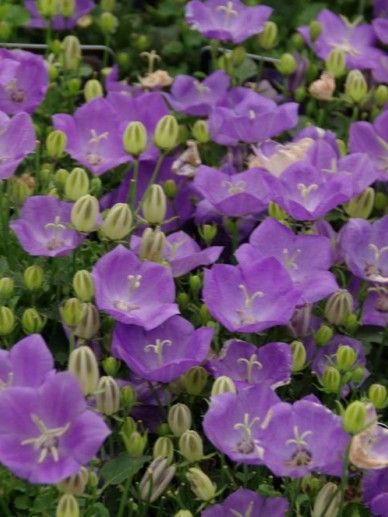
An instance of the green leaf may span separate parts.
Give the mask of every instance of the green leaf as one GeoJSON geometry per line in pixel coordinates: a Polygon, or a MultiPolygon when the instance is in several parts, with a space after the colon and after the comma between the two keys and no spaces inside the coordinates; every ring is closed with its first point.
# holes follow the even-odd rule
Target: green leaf
{"type": "Polygon", "coordinates": [[[242,64],[234,69],[234,74],[239,83],[242,83],[253,76],[257,75],[257,70],[258,70],[257,66],[253,60],[248,58],[245,58],[242,64]]]}
{"type": "Polygon", "coordinates": [[[102,467],[101,472],[101,476],[106,483],[115,485],[121,483],[127,479],[133,477],[143,466],[150,458],[148,455],[140,458],[131,458],[127,453],[123,453],[111,460],[102,467]]]}
{"type": "Polygon", "coordinates": [[[106,506],[99,502],[98,502],[87,508],[84,513],[83,512],[84,517],[110,517],[110,513],[106,506]]]}

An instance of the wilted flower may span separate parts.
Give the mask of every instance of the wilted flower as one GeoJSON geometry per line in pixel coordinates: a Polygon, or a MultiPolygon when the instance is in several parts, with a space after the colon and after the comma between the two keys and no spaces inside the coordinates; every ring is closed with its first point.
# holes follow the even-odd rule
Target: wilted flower
{"type": "Polygon", "coordinates": [[[326,72],[323,72],[320,78],[312,83],[309,88],[309,93],[315,98],[322,101],[327,101],[332,99],[334,91],[336,86],[334,77],[330,74],[326,72]]]}
{"type": "Polygon", "coordinates": [[[153,89],[156,88],[161,88],[169,86],[173,83],[173,79],[166,70],[157,70],[148,74],[144,77],[139,78],[140,84],[145,88],[153,89]]]}

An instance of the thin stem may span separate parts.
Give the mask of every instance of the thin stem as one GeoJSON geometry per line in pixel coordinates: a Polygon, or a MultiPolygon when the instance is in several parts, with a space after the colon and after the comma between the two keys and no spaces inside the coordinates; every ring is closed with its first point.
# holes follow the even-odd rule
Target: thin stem
{"type": "Polygon", "coordinates": [[[117,517],[123,517],[128,498],[128,495],[130,487],[131,481],[131,477],[129,476],[126,481],[122,495],[120,501],[119,509],[117,515],[117,517]]]}
{"type": "Polygon", "coordinates": [[[133,176],[130,183],[129,202],[130,208],[134,211],[135,211],[136,205],[135,207],[136,201],[137,188],[139,173],[139,159],[135,157],[133,164],[133,176]]]}
{"type": "Polygon", "coordinates": [[[155,167],[148,184],[139,202],[139,204],[136,212],[138,212],[140,209],[146,193],[149,187],[155,183],[158,177],[163,161],[165,157],[165,153],[161,152],[159,156],[155,167]]]}

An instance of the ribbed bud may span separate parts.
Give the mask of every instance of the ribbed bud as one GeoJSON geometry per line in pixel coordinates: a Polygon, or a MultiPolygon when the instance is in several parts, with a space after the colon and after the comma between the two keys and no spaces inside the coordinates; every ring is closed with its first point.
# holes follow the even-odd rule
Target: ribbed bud
{"type": "Polygon", "coordinates": [[[8,277],[4,277],[0,278],[0,300],[6,301],[13,297],[14,291],[14,281],[12,278],[8,277]]]}
{"type": "Polygon", "coordinates": [[[374,93],[374,98],[376,103],[378,107],[383,107],[388,101],[388,86],[383,84],[381,84],[376,87],[376,89],[374,93]]]}
{"type": "Polygon", "coordinates": [[[366,80],[364,76],[360,70],[351,70],[348,74],[345,83],[345,94],[349,99],[355,103],[359,103],[365,99],[367,95],[368,91],[368,86],[366,80]]]}
{"type": "Polygon", "coordinates": [[[102,362],[102,366],[104,370],[105,373],[109,376],[115,377],[119,370],[121,365],[120,361],[114,357],[110,356],[105,358],[102,362]]]}
{"type": "Polygon", "coordinates": [[[345,289],[341,289],[331,295],[327,301],[325,307],[324,314],[326,319],[332,324],[337,326],[343,324],[347,316],[352,313],[353,307],[353,298],[350,292],[345,289]]]}
{"type": "Polygon", "coordinates": [[[203,120],[197,120],[194,124],[192,128],[192,135],[195,140],[199,143],[201,144],[205,144],[209,142],[210,140],[210,136],[207,121],[203,120]]]}
{"type": "Polygon", "coordinates": [[[62,45],[63,47],[63,65],[66,70],[73,71],[77,69],[80,63],[82,55],[81,52],[81,46],[79,40],[75,35],[69,35],[64,38],[62,45]]]}
{"type": "Polygon", "coordinates": [[[263,30],[259,33],[258,38],[259,45],[265,50],[269,50],[273,48],[275,44],[278,34],[278,28],[276,24],[272,21],[267,21],[264,26],[263,30]]]}
{"type": "Polygon", "coordinates": [[[351,434],[357,434],[362,431],[365,427],[367,422],[367,410],[366,406],[363,402],[359,401],[354,401],[346,408],[344,412],[342,417],[342,421],[343,427],[345,431],[351,434]]]}
{"type": "Polygon", "coordinates": [[[88,195],[90,185],[89,178],[87,172],[83,168],[77,167],[71,171],[66,180],[65,185],[65,197],[72,201],[76,201],[83,196],[88,195]]]}
{"type": "Polygon", "coordinates": [[[80,496],[84,493],[87,484],[89,479],[89,473],[86,467],[82,466],[77,474],[74,475],[67,478],[63,481],[57,485],[58,490],[65,493],[80,496]]]}
{"type": "Polygon", "coordinates": [[[169,466],[168,458],[156,458],[148,467],[139,485],[141,499],[151,503],[158,499],[158,498],[165,490],[175,474],[176,468],[174,465],[169,466]]]}
{"type": "Polygon", "coordinates": [[[309,33],[311,41],[316,41],[316,40],[320,35],[322,30],[322,26],[320,22],[318,20],[314,20],[310,22],[309,27],[309,33]]]}
{"type": "Polygon", "coordinates": [[[345,61],[345,55],[344,51],[338,48],[334,48],[330,53],[326,59],[325,63],[326,65],[326,71],[335,78],[339,78],[344,75],[346,70],[345,61]]]}
{"type": "Polygon", "coordinates": [[[126,151],[133,156],[137,157],[144,152],[147,147],[148,136],[146,128],[142,122],[138,121],[133,121],[128,124],[123,134],[123,144],[126,151]]]}
{"type": "Polygon", "coordinates": [[[96,197],[99,197],[102,192],[102,183],[101,178],[97,177],[93,177],[90,182],[90,194],[96,197]]]}
{"type": "Polygon", "coordinates": [[[387,389],[384,385],[380,384],[372,384],[369,388],[368,393],[368,397],[376,409],[382,409],[386,407],[387,403],[387,389]]]}
{"type": "Polygon", "coordinates": [[[375,198],[375,191],[372,187],[368,187],[368,188],[355,197],[351,199],[348,203],[344,204],[345,211],[350,217],[355,218],[359,218],[368,219],[372,212],[374,206],[375,198]]]}
{"type": "Polygon", "coordinates": [[[48,156],[52,159],[59,159],[63,154],[65,150],[67,143],[67,136],[63,131],[59,130],[52,130],[48,135],[46,139],[46,151],[48,156]]]}
{"type": "Polygon", "coordinates": [[[136,404],[137,398],[136,392],[133,387],[129,384],[127,384],[121,388],[120,397],[120,403],[124,410],[128,411],[136,404]]]}
{"type": "Polygon", "coordinates": [[[357,359],[357,352],[351,347],[347,345],[340,345],[336,352],[336,365],[338,369],[345,372],[351,370],[355,363],[357,359]]]}
{"type": "Polygon", "coordinates": [[[218,228],[216,224],[205,224],[201,226],[199,231],[201,236],[207,244],[210,244],[214,240],[217,235],[218,231],[218,228]]]}
{"type": "Polygon", "coordinates": [[[116,30],[118,26],[118,20],[116,16],[109,12],[103,12],[100,17],[99,20],[99,24],[103,33],[107,35],[113,34],[116,30]]]}
{"type": "Polygon", "coordinates": [[[171,115],[166,115],[158,121],[155,129],[154,136],[154,142],[157,147],[162,150],[167,152],[172,150],[177,144],[179,133],[179,126],[177,121],[175,117],[171,115]]]}
{"type": "Polygon", "coordinates": [[[97,386],[96,395],[96,405],[99,412],[105,415],[109,416],[115,413],[119,410],[120,406],[120,391],[116,381],[112,377],[108,376],[104,376],[100,378],[97,386]]]}
{"type": "Polygon", "coordinates": [[[192,417],[191,412],[188,406],[182,403],[178,403],[170,407],[168,414],[168,423],[171,430],[175,436],[181,436],[186,430],[190,429],[192,422],[192,417]]]}
{"type": "Polygon", "coordinates": [[[211,393],[211,397],[216,396],[220,394],[229,392],[234,393],[236,393],[236,387],[234,382],[230,377],[226,376],[221,376],[216,378],[212,386],[211,393]]]}
{"type": "Polygon", "coordinates": [[[6,306],[0,306],[0,335],[3,336],[9,335],[13,330],[15,325],[15,317],[14,313],[11,309],[6,306]]]}
{"type": "Polygon", "coordinates": [[[57,5],[57,0],[37,0],[37,6],[38,10],[42,17],[47,18],[51,18],[56,15],[57,5]]]}
{"type": "Polygon", "coordinates": [[[96,390],[99,378],[98,364],[95,356],[91,348],[87,346],[81,346],[71,352],[69,358],[68,369],[78,380],[81,386],[84,395],[88,395],[94,393],[96,390]]]}
{"type": "Polygon", "coordinates": [[[99,204],[97,199],[93,196],[88,194],[79,198],[74,204],[72,208],[71,215],[71,221],[75,229],[80,232],[90,232],[95,230],[97,226],[97,221],[99,214],[99,204]]]}
{"type": "Polygon", "coordinates": [[[29,290],[33,291],[38,290],[42,287],[43,283],[44,275],[43,269],[37,265],[31,265],[24,270],[23,274],[23,278],[24,286],[29,290]]]}
{"type": "Polygon", "coordinates": [[[139,256],[141,260],[147,260],[155,262],[161,262],[163,258],[163,255],[166,243],[166,238],[164,233],[158,229],[154,230],[150,228],[146,228],[143,233],[142,238],[140,243],[139,256]]]}
{"type": "Polygon", "coordinates": [[[203,441],[200,435],[195,431],[191,430],[187,430],[180,436],[179,441],[179,448],[180,452],[185,459],[190,462],[196,462],[200,461],[203,457],[203,441]]]}
{"type": "Polygon", "coordinates": [[[23,330],[26,334],[40,333],[44,326],[44,322],[42,318],[38,312],[35,308],[27,308],[23,313],[21,318],[21,322],[23,330]]]}
{"type": "Polygon", "coordinates": [[[291,75],[296,71],[297,65],[296,61],[293,55],[289,53],[286,53],[282,54],[278,62],[274,63],[276,67],[280,73],[286,76],[291,75]]]}
{"type": "Polygon", "coordinates": [[[59,500],[56,510],[56,517],[80,517],[80,512],[78,503],[75,497],[71,494],[64,494],[59,500]]]}
{"type": "Polygon", "coordinates": [[[188,394],[193,395],[198,395],[202,392],[206,385],[208,378],[208,374],[206,370],[201,366],[194,366],[187,371],[182,377],[182,381],[185,388],[188,394]]]}
{"type": "Polygon", "coordinates": [[[169,464],[172,463],[174,456],[174,445],[170,437],[164,436],[159,436],[155,442],[153,448],[153,458],[155,459],[159,457],[167,458],[169,464]]]}
{"type": "Polygon", "coordinates": [[[75,13],[75,1],[77,0],[59,0],[59,11],[60,15],[66,18],[73,16],[75,13]]]}
{"type": "Polygon", "coordinates": [[[109,211],[101,227],[101,231],[104,237],[113,241],[124,239],[130,232],[132,228],[133,218],[132,213],[127,203],[116,203],[109,211]]]}
{"type": "Polygon", "coordinates": [[[100,81],[96,79],[90,79],[85,83],[84,90],[84,97],[86,101],[86,102],[91,101],[91,100],[96,98],[103,97],[104,93],[102,85],[100,81]]]}
{"type": "Polygon", "coordinates": [[[148,224],[153,225],[159,225],[164,222],[167,210],[167,201],[166,196],[161,186],[157,184],[152,184],[147,190],[144,196],[142,204],[142,209],[143,215],[148,224]]]}
{"type": "Polygon", "coordinates": [[[100,317],[99,312],[97,308],[93,303],[88,302],[82,304],[82,315],[81,319],[78,324],[74,329],[74,335],[86,340],[91,339],[97,335],[100,329],[100,317]]]}
{"type": "Polygon", "coordinates": [[[198,499],[208,502],[215,498],[216,490],[216,485],[212,483],[210,479],[201,469],[192,467],[187,471],[186,477],[190,484],[191,489],[194,493],[198,499]]]}
{"type": "Polygon", "coordinates": [[[71,328],[75,328],[80,322],[83,316],[83,307],[81,301],[77,298],[71,298],[66,300],[60,310],[61,317],[65,325],[71,328]]]}
{"type": "Polygon", "coordinates": [[[173,516],[176,517],[193,517],[193,514],[188,510],[180,510],[173,516]]]}
{"type": "Polygon", "coordinates": [[[95,291],[94,281],[92,276],[90,272],[86,270],[79,270],[74,275],[72,283],[75,294],[78,299],[83,302],[89,302],[93,299],[95,291]]]}
{"type": "Polygon", "coordinates": [[[333,332],[332,328],[326,325],[321,325],[317,332],[314,335],[314,339],[317,346],[324,346],[331,340],[333,336],[333,332]]]}
{"type": "Polygon", "coordinates": [[[330,366],[326,368],[320,381],[323,387],[327,393],[333,393],[337,394],[340,388],[341,382],[341,376],[339,371],[333,366],[330,366]]]}
{"type": "Polygon", "coordinates": [[[131,417],[126,417],[122,425],[120,430],[120,434],[123,438],[124,435],[128,440],[132,434],[137,429],[135,420],[131,417]]]}
{"type": "Polygon", "coordinates": [[[60,168],[55,172],[54,179],[56,189],[62,192],[64,191],[67,179],[69,177],[69,173],[66,169],[60,168]]]}
{"type": "Polygon", "coordinates": [[[311,517],[322,517],[324,514],[327,517],[338,517],[341,503],[341,492],[336,484],[332,482],[327,482],[320,490],[316,497],[311,517]]]}
{"type": "Polygon", "coordinates": [[[291,342],[290,346],[292,351],[292,372],[294,373],[298,372],[304,368],[306,361],[306,350],[302,342],[296,340],[291,342]]]}
{"type": "Polygon", "coordinates": [[[168,199],[172,200],[175,199],[177,192],[177,185],[174,179],[169,179],[165,181],[163,185],[163,189],[168,199]]]}

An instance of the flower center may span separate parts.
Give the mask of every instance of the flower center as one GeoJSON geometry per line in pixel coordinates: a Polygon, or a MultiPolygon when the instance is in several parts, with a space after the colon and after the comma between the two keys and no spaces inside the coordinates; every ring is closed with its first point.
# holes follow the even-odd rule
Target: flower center
{"type": "Polygon", "coordinates": [[[298,265],[296,263],[297,258],[299,257],[301,253],[301,249],[297,249],[290,255],[289,249],[285,248],[282,250],[283,256],[284,264],[287,269],[292,269],[296,270],[298,269],[298,265]]]}
{"type": "Polygon", "coordinates": [[[308,186],[307,186],[303,183],[298,183],[297,186],[297,188],[301,194],[304,200],[307,200],[311,193],[318,190],[319,186],[316,184],[312,184],[308,186]]]}
{"type": "Polygon", "coordinates": [[[252,436],[252,427],[260,420],[259,417],[255,417],[250,420],[250,417],[248,413],[244,414],[243,422],[235,424],[233,427],[236,430],[241,430],[243,434],[242,440],[238,442],[237,447],[237,451],[243,454],[249,454],[253,452],[257,446],[252,436]]]}
{"type": "Polygon", "coordinates": [[[354,48],[347,38],[343,38],[340,42],[330,43],[330,47],[341,50],[346,54],[347,54],[353,57],[356,57],[360,55],[360,52],[354,48]]]}
{"type": "Polygon", "coordinates": [[[232,195],[240,193],[245,191],[246,186],[246,182],[242,180],[240,180],[234,183],[230,181],[226,180],[222,182],[222,186],[226,188],[227,188],[229,194],[232,195]]]}
{"type": "MultiPolygon", "coordinates": [[[[127,280],[128,278],[128,292],[129,290],[128,296],[130,300],[135,293],[137,289],[139,289],[141,285],[142,275],[128,275],[127,280]]],[[[113,302],[114,307],[121,311],[130,312],[139,309],[139,306],[126,300],[117,300],[113,302]]]]}
{"type": "Polygon", "coordinates": [[[244,309],[237,309],[237,314],[239,315],[241,324],[245,325],[246,324],[252,324],[256,322],[257,318],[252,312],[255,299],[263,297],[265,293],[262,291],[257,291],[250,295],[247,288],[243,283],[238,286],[240,288],[244,296],[244,309]]]}
{"type": "Polygon", "coordinates": [[[10,387],[13,383],[13,379],[14,375],[13,372],[9,372],[7,376],[7,380],[6,382],[4,381],[0,378],[0,390],[10,387]]]}
{"type": "Polygon", "coordinates": [[[25,99],[26,98],[25,91],[21,88],[18,87],[16,79],[13,79],[5,86],[5,90],[8,92],[10,100],[16,103],[22,103],[25,99]]]}
{"type": "Polygon", "coordinates": [[[286,461],[286,465],[291,467],[296,466],[306,466],[310,464],[312,460],[312,455],[308,449],[308,444],[305,439],[312,434],[312,431],[307,430],[302,433],[300,433],[298,426],[294,426],[293,430],[294,434],[294,438],[288,439],[286,442],[286,446],[291,445],[296,446],[297,450],[293,453],[290,459],[286,461]]]}
{"type": "Polygon", "coordinates": [[[21,442],[21,445],[33,445],[34,450],[40,451],[38,462],[40,465],[47,457],[50,453],[55,462],[59,462],[58,441],[68,430],[70,426],[70,422],[61,427],[49,429],[41,419],[36,415],[32,413],[31,419],[38,429],[40,433],[39,436],[26,439],[21,442]]]}
{"type": "Polygon", "coordinates": [[[166,346],[170,346],[172,345],[172,341],[168,339],[160,340],[162,339],[156,339],[156,340],[155,344],[149,344],[144,347],[145,352],[153,352],[156,354],[157,360],[158,365],[161,366],[163,363],[163,348],[166,346]]]}
{"type": "Polygon", "coordinates": [[[257,360],[257,356],[256,354],[252,354],[249,358],[250,359],[244,358],[239,358],[237,362],[245,364],[246,368],[246,379],[249,384],[252,384],[253,380],[253,372],[255,367],[259,370],[263,368],[263,365],[257,360]]]}
{"type": "Polygon", "coordinates": [[[209,92],[210,88],[204,84],[199,81],[195,80],[194,82],[194,86],[197,92],[201,95],[205,94],[205,93],[209,92]]]}
{"type": "Polygon", "coordinates": [[[57,249],[63,246],[65,241],[61,237],[61,235],[66,228],[66,226],[60,222],[60,216],[56,216],[53,223],[46,223],[45,227],[47,230],[51,230],[51,236],[47,243],[47,249],[52,250],[57,249]]]}
{"type": "Polygon", "coordinates": [[[235,517],[252,517],[253,513],[253,509],[254,503],[252,500],[248,505],[244,513],[242,513],[236,510],[232,509],[230,509],[230,513],[235,517]]]}
{"type": "Polygon", "coordinates": [[[98,147],[101,141],[107,139],[109,135],[108,131],[98,134],[94,128],[90,130],[91,137],[89,140],[89,144],[93,149],[86,154],[86,159],[90,164],[94,166],[98,165],[102,163],[103,159],[101,155],[98,151],[98,147]]]}
{"type": "Polygon", "coordinates": [[[227,19],[233,16],[238,16],[238,11],[235,10],[232,1],[228,1],[225,5],[218,6],[216,9],[224,13],[227,19]]]}

